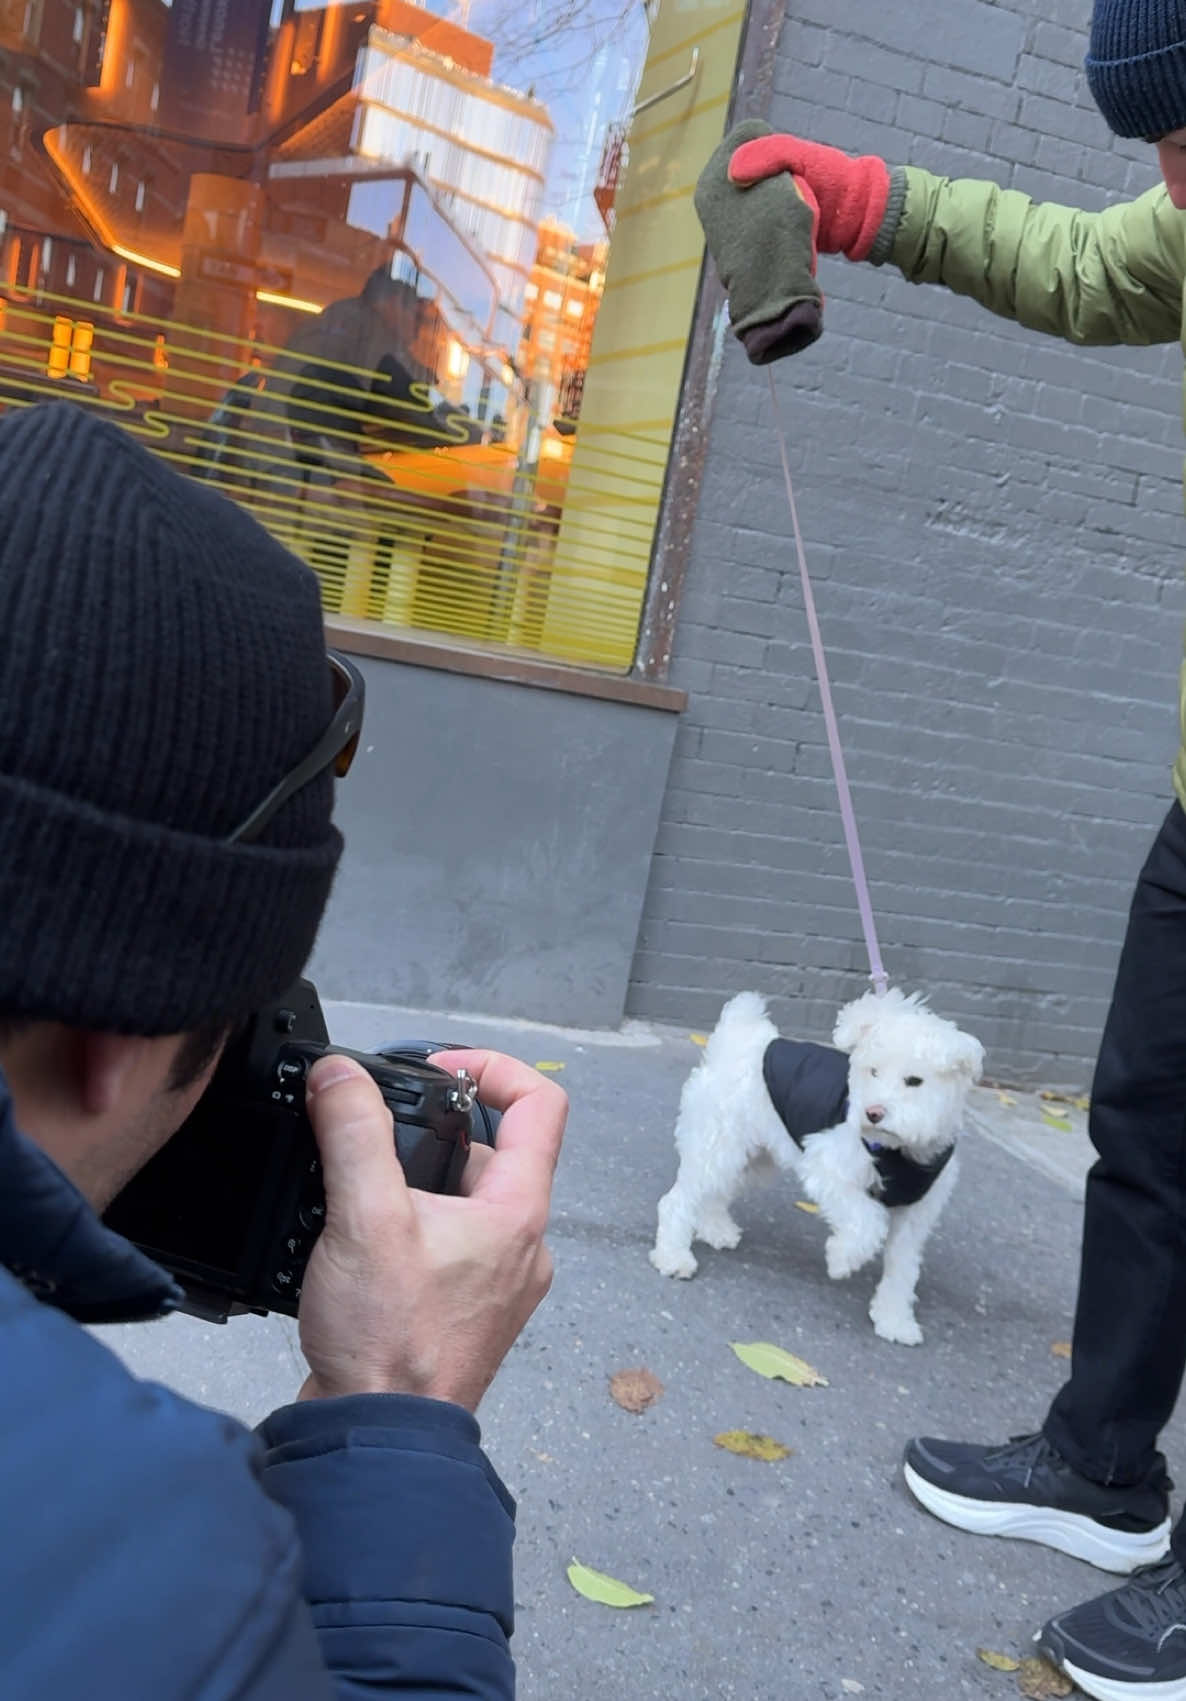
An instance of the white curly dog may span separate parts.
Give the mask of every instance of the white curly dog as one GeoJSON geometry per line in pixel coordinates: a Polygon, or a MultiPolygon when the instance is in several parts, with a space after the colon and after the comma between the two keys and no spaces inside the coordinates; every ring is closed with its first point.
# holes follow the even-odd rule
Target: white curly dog
{"type": "Polygon", "coordinates": [[[693,1238],[719,1249],[736,1247],[741,1233],[729,1210],[751,1167],[772,1163],[795,1174],[832,1229],[825,1247],[828,1276],[845,1279],[883,1251],[883,1270],[869,1310],[875,1331],[883,1339],[913,1346],[924,1338],[915,1316],[915,1295],[924,1245],[956,1183],[959,1164],[954,1152],[969,1089],[981,1074],[984,1053],[979,1041],[929,1010],[920,997],[893,990],[865,995],[840,1010],[830,1047],[780,1038],[760,994],[745,991],[726,1003],[700,1063],[684,1084],[675,1134],[679,1163],[677,1181],[658,1206],[658,1235],[649,1259],[662,1274],[686,1278],[696,1273],[693,1238]]]}

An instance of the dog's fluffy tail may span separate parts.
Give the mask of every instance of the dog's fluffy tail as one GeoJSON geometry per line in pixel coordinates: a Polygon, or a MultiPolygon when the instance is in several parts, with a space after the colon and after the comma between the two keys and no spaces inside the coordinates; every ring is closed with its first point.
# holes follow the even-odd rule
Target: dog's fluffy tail
{"type": "Polygon", "coordinates": [[[770,1029],[769,1038],[775,1037],[776,1031],[768,1015],[765,997],[755,991],[745,991],[736,995],[725,1004],[705,1049],[705,1061],[710,1068],[724,1060],[725,1055],[734,1056],[741,1037],[765,1026],[770,1029]]]}

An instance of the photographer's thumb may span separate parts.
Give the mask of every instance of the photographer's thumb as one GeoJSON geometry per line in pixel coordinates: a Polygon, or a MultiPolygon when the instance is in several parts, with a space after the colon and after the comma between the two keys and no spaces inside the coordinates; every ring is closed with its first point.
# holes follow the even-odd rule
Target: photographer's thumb
{"type": "Polygon", "coordinates": [[[397,1157],[391,1114],[372,1078],[360,1064],[345,1056],[330,1054],[318,1060],[309,1074],[307,1106],[322,1164],[327,1205],[326,1232],[362,1242],[410,1218],[412,1209],[405,1178],[397,1157]]]}

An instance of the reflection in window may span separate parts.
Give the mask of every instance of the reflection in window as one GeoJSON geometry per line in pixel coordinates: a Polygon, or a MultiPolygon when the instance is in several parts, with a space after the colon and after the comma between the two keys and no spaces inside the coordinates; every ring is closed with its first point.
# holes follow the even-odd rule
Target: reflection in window
{"type": "Polygon", "coordinates": [[[706,157],[719,138],[741,10],[714,0],[678,0],[649,14],[633,0],[583,0],[570,6],[368,0],[318,6],[301,1],[29,0],[8,53],[11,117],[0,239],[0,406],[64,391],[111,410],[164,454],[246,505],[318,570],[330,612],[620,668],[630,664],[700,257],[684,184],[670,182],[671,160],[683,146],[706,157]],[[636,98],[667,86],[696,40],[707,77],[632,134],[625,178],[621,124],[636,98]],[[666,188],[636,219],[629,199],[634,167],[666,188]],[[671,236],[662,222],[670,205],[683,221],[671,236]]]}

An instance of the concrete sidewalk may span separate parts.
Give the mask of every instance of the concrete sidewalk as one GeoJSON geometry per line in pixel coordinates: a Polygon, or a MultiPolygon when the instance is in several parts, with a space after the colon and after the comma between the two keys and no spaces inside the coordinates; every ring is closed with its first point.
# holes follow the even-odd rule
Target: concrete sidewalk
{"type": "MultiPolygon", "coordinates": [[[[517,1655],[523,1701],[586,1701],[599,1692],[666,1701],[774,1701],[859,1694],[899,1701],[1015,1695],[1015,1680],[978,1662],[977,1647],[1024,1655],[1031,1632],[1048,1615],[1113,1585],[1100,1572],[1032,1546],[964,1537],[919,1512],[899,1481],[901,1445],[914,1431],[992,1441],[1036,1427],[1067,1366],[1050,1348],[1069,1337],[1076,1276],[1082,1181],[1089,1159],[1081,1112],[1070,1110],[1071,1133],[1048,1126],[1036,1097],[977,1091],[960,1186],[930,1246],[920,1290],[921,1349],[890,1346],[874,1337],[866,1315],[873,1273],[832,1285],[823,1271],[823,1224],[794,1208],[796,1188],[780,1178],[746,1196],[737,1209],[745,1236],[736,1252],[703,1254],[700,1274],[689,1283],[661,1279],[647,1262],[657,1200],[675,1173],[671,1131],[681,1083],[699,1055],[686,1031],[637,1027],[606,1036],[339,1004],[326,1009],[335,1040],[362,1047],[430,1031],[558,1065],[573,1105],[554,1209],[555,1290],[516,1348],[481,1411],[488,1449],[519,1502],[517,1655]],[[758,1378],[734,1357],[730,1341],[774,1341],[810,1361],[830,1386],[806,1391],[758,1378]],[[564,1576],[573,1556],[656,1596],[652,1607],[616,1612],[578,1598],[564,1576]],[[643,1365],[664,1383],[665,1395],[641,1417],[624,1413],[609,1398],[608,1377],[643,1365]],[[713,1445],[718,1432],[742,1428],[772,1435],[795,1450],[777,1465],[733,1457],[713,1445]]],[[[101,1331],[136,1369],[253,1422],[293,1395],[302,1374],[293,1327],[279,1319],[241,1319],[220,1330],[181,1317],[153,1327],[101,1331]]],[[[1176,1420],[1166,1441],[1172,1467],[1186,1462],[1186,1439],[1176,1420]]]]}

